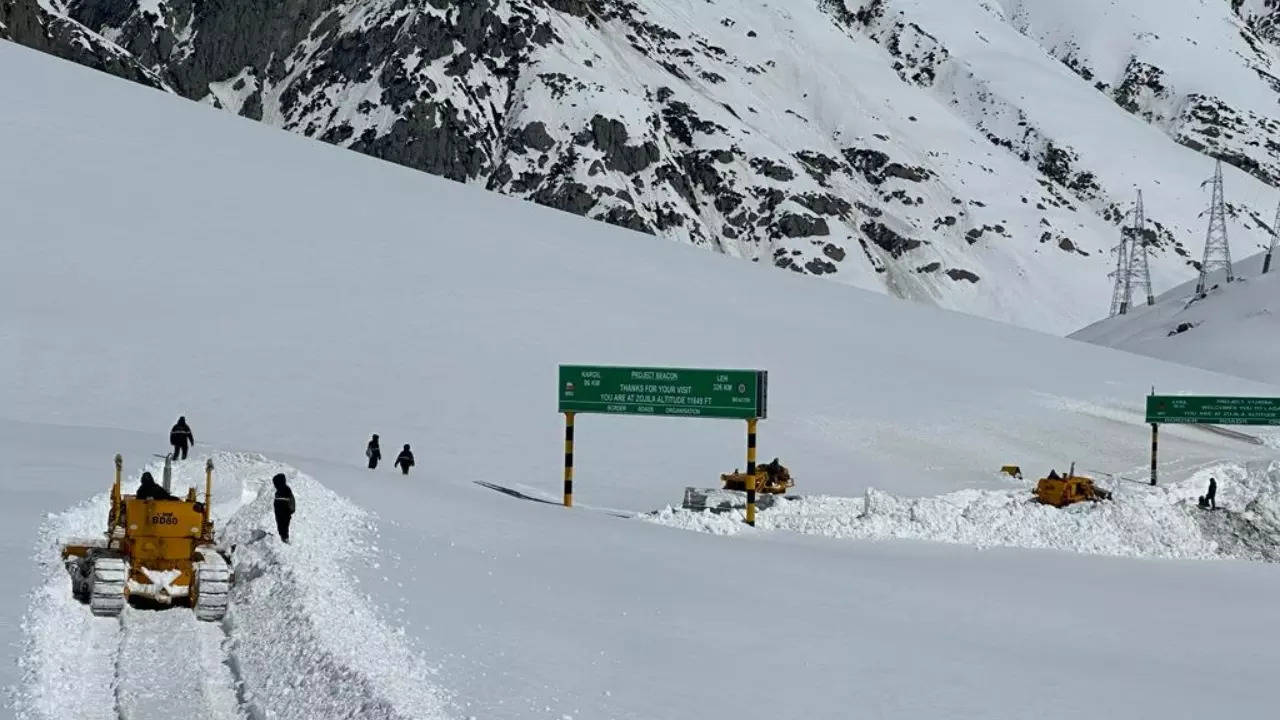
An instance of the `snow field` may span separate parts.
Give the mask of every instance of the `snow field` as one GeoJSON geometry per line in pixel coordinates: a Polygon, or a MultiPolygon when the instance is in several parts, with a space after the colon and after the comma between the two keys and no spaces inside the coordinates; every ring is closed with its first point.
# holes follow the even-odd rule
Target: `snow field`
{"type": "MultiPolygon", "coordinates": [[[[1184,481],[1153,487],[1129,480],[1099,481],[1100,486],[1118,490],[1110,502],[1076,504],[1060,509],[1037,503],[1030,494],[1036,480],[1017,481],[1017,489],[967,489],[932,497],[905,497],[870,488],[862,498],[823,496],[785,498],[772,508],[758,512],[756,531],[783,531],[842,539],[867,540],[904,539],[932,541],[986,548],[998,546],[1058,550],[1100,555],[1194,559],[1226,558],[1259,559],[1258,548],[1233,542],[1234,525],[1221,527],[1206,522],[1210,516],[1196,507],[1196,500],[1205,490],[1211,474],[1219,481],[1218,506],[1241,514],[1238,520],[1259,531],[1271,550],[1280,549],[1280,464],[1251,463],[1246,466],[1227,464],[1202,469],[1184,481]]],[[[693,512],[671,507],[641,517],[649,522],[719,535],[734,535],[752,530],[743,523],[743,512],[693,512]]]]}
{"type": "MultiPolygon", "coordinates": [[[[13,697],[18,718],[115,718],[139,720],[177,712],[184,716],[222,720],[246,718],[446,718],[444,697],[435,688],[425,662],[406,649],[399,633],[385,626],[370,609],[368,598],[355,591],[349,563],[360,561],[371,547],[370,515],[287,466],[251,454],[215,452],[214,513],[220,544],[236,546],[234,563],[237,579],[228,616],[222,624],[198,622],[186,607],[158,611],[127,606],[120,619],[97,618],[71,594],[70,580],[58,554],[62,542],[101,535],[105,526],[110,494],[101,494],[65,512],[50,515],[42,527],[36,554],[46,580],[33,591],[23,626],[22,680],[13,697]],[[299,545],[283,546],[275,534],[270,476],[284,471],[307,504],[292,532],[299,545]]],[[[198,455],[174,465],[172,492],[181,496],[190,486],[202,493],[205,456],[198,455]]],[[[136,487],[138,472],[125,481],[126,493],[136,487]]],[[[147,467],[159,481],[161,462],[147,467]]]]}
{"type": "MultiPolygon", "coordinates": [[[[1111,470],[1139,464],[1150,439],[1137,417],[1149,384],[1206,392],[1271,394],[1275,389],[756,268],[428,177],[282,134],[0,43],[0,76],[14,78],[0,112],[0,151],[18,179],[0,195],[0,209],[16,223],[0,253],[0,377],[0,473],[7,573],[74,616],[40,642],[64,645],[78,615],[62,568],[28,563],[35,518],[100,492],[115,448],[155,448],[181,406],[202,442],[267,451],[377,515],[364,515],[288,468],[247,455],[240,471],[222,457],[215,494],[243,567],[223,643],[243,712],[258,717],[396,712],[431,719],[432,698],[397,685],[392,673],[447,688],[465,713],[485,720],[829,718],[1207,718],[1223,713],[1264,718],[1275,708],[1269,677],[1280,648],[1257,629],[1278,624],[1274,567],[1256,563],[1162,562],[933,543],[861,542],[765,530],[737,541],[514,498],[477,485],[476,480],[557,496],[563,437],[552,388],[557,362],[767,367],[771,373],[771,416],[761,429],[761,457],[779,456],[796,472],[799,492],[859,498],[868,483],[905,497],[1008,484],[991,473],[1006,461],[1041,469],[1074,457],[1111,470]],[[276,469],[293,476],[299,499],[294,546],[277,544],[263,485],[276,469]],[[413,441],[420,465],[410,477],[363,467],[365,433],[381,432],[386,450],[413,441]],[[364,593],[386,605],[402,597],[404,634],[374,617],[364,593]],[[269,644],[301,643],[302,666],[269,644]],[[438,676],[411,662],[406,644],[440,668],[438,676]],[[1142,608],[1125,614],[1080,613],[1084,607],[1142,608]]],[[[578,423],[578,497],[583,505],[644,511],[677,501],[684,484],[707,484],[743,457],[743,424],[620,418],[578,423]]],[[[1184,427],[1160,438],[1177,473],[1266,450],[1184,427]]],[[[56,670],[19,682],[45,697],[68,680],[56,670]]],[[[100,500],[85,527],[99,533],[106,514],[100,500]]],[[[65,703],[45,717],[93,717],[65,703]]],[[[84,672],[85,683],[109,688],[116,678],[84,672]]]]}

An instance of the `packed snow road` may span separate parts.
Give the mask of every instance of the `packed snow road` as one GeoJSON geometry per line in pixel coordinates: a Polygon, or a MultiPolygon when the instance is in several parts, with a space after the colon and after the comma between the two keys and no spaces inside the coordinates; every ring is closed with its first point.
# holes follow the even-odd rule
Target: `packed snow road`
{"type": "MultiPolygon", "coordinates": [[[[214,516],[220,544],[234,547],[235,584],[231,611],[222,623],[199,622],[188,608],[154,609],[128,606],[118,619],[94,617],[87,606],[72,597],[69,579],[59,557],[59,545],[68,538],[94,536],[105,528],[108,500],[105,493],[65,512],[51,515],[41,530],[37,558],[43,569],[43,581],[33,592],[23,626],[22,682],[15,699],[19,719],[67,718],[136,720],[175,716],[211,719],[353,717],[387,719],[443,717],[445,700],[428,677],[432,671],[375,615],[370,599],[355,591],[350,569],[372,547],[364,512],[291,468],[249,454],[215,453],[214,516]],[[308,511],[295,524],[296,546],[284,546],[275,535],[271,514],[272,493],[268,477],[283,471],[306,498],[308,511]]],[[[203,456],[175,464],[173,483],[175,494],[202,485],[203,456]]]]}

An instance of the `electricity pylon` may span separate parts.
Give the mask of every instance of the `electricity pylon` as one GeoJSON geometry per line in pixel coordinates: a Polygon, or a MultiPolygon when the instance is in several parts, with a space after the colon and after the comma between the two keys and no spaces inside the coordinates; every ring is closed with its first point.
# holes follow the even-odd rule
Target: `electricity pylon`
{"type": "Polygon", "coordinates": [[[1204,255],[1196,291],[1196,296],[1203,296],[1207,291],[1209,274],[1219,269],[1225,270],[1227,283],[1233,282],[1234,278],[1225,218],[1225,208],[1221,160],[1217,160],[1214,178],[1204,181],[1203,186],[1212,183],[1213,188],[1209,224],[1206,237],[1204,255]]]}

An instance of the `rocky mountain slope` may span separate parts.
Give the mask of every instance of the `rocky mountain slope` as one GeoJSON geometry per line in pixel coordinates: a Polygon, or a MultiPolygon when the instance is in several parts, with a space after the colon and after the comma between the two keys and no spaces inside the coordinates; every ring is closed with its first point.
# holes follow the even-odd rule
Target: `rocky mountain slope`
{"type": "Polygon", "coordinates": [[[1152,273],[1159,289],[1191,277],[1203,243],[1201,180],[1212,172],[1211,155],[1234,165],[1227,179],[1233,234],[1241,255],[1266,241],[1257,220],[1271,217],[1280,169],[1280,39],[1272,0],[1078,0],[797,0],[788,4],[753,0],[238,0],[0,0],[0,35],[323,141],[581,215],[784,268],[1057,333],[1067,333],[1106,314],[1112,247],[1136,186],[1146,189],[1147,212],[1157,231],[1152,273]]]}

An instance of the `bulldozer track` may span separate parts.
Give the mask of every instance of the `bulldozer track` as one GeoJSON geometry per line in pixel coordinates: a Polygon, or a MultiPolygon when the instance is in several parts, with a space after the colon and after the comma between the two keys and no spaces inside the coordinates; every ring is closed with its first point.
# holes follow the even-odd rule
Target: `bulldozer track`
{"type": "Polygon", "coordinates": [[[195,577],[196,599],[193,609],[196,618],[203,621],[218,621],[223,619],[228,608],[231,579],[231,569],[223,558],[214,548],[204,547],[199,549],[203,560],[195,564],[195,577]]]}
{"type": "Polygon", "coordinates": [[[90,609],[95,616],[118,616],[126,604],[125,587],[127,569],[122,559],[110,557],[98,557],[93,559],[88,590],[90,609]]]}

